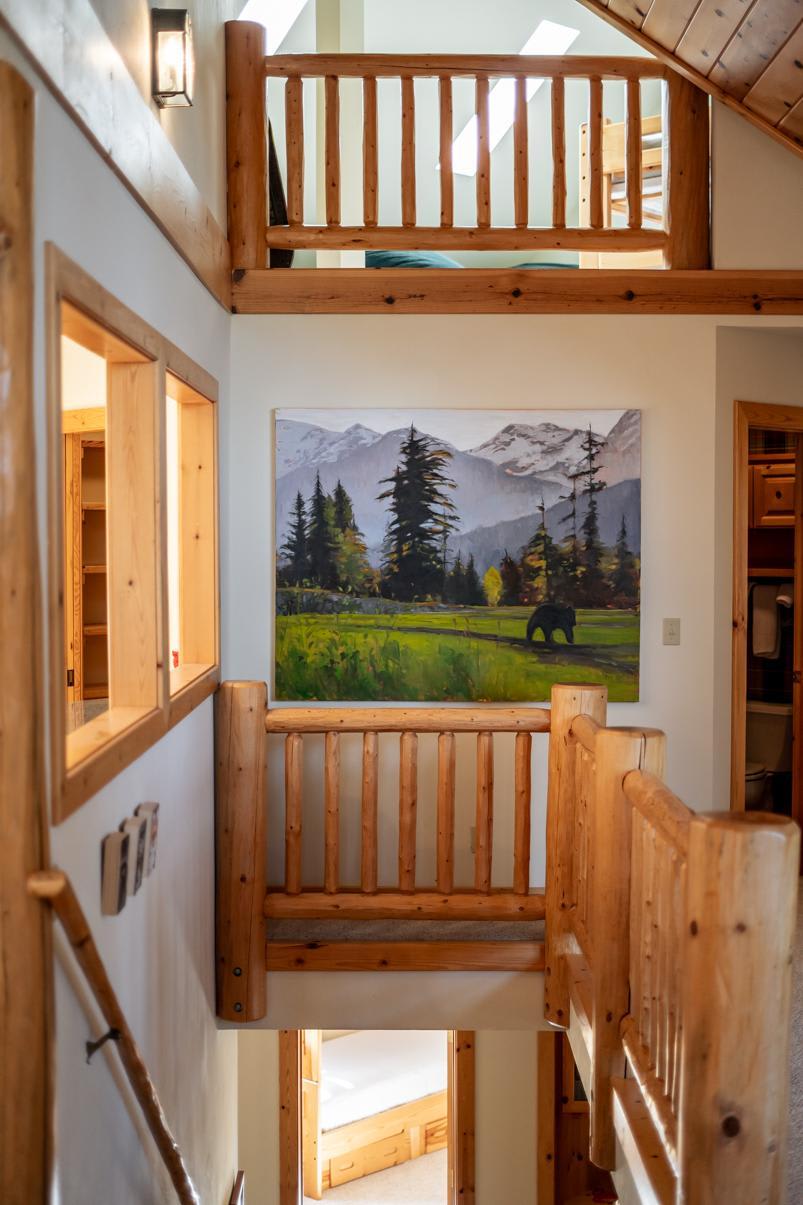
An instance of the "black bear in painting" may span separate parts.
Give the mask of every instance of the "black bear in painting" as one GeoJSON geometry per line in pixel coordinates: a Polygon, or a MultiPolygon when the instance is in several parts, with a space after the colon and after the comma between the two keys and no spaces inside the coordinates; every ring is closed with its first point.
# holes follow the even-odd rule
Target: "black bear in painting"
{"type": "Polygon", "coordinates": [[[574,643],[573,632],[576,622],[574,607],[552,603],[543,603],[536,608],[529,619],[526,632],[528,641],[532,641],[536,630],[540,628],[543,633],[545,641],[550,644],[554,643],[552,634],[557,630],[562,630],[568,643],[574,643]]]}

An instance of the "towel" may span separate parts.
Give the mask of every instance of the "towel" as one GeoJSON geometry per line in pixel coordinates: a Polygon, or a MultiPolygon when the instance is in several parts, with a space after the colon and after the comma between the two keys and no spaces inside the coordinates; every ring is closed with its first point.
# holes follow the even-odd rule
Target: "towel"
{"type": "Polygon", "coordinates": [[[776,598],[776,605],[791,609],[794,604],[794,582],[788,583],[784,583],[778,587],[776,598]]]}
{"type": "Polygon", "coordinates": [[[755,584],[752,590],[752,616],[753,620],[752,637],[753,654],[764,659],[777,659],[780,654],[780,628],[777,603],[779,588],[777,584],[755,584]]]}

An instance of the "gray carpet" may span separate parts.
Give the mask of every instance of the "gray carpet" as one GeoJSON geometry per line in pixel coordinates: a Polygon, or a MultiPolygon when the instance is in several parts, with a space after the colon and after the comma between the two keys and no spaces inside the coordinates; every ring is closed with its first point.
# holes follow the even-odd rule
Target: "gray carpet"
{"type": "MultiPolygon", "coordinates": [[[[327,1191],[323,1195],[324,1205],[402,1205],[446,1205],[447,1179],[447,1151],[430,1154],[327,1191]]],[[[305,1197],[303,1205],[316,1205],[310,1199],[305,1197]]]]}
{"type": "Polygon", "coordinates": [[[327,918],[319,920],[272,920],[267,923],[267,940],[309,943],[314,942],[366,941],[385,942],[414,941],[542,941],[544,937],[544,921],[527,922],[523,921],[501,922],[398,920],[347,920],[340,918],[327,918]]]}
{"type": "Polygon", "coordinates": [[[803,1201],[803,884],[798,899],[798,922],[794,961],[792,999],[790,1112],[788,1143],[788,1199],[789,1203],[803,1201]]]}

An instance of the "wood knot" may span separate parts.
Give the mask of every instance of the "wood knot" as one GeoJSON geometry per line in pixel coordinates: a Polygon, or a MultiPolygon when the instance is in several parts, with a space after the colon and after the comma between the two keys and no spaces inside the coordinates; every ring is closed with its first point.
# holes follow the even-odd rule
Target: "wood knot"
{"type": "Polygon", "coordinates": [[[722,1130],[725,1136],[730,1139],[735,1138],[740,1133],[741,1125],[738,1117],[733,1114],[729,1114],[722,1120],[722,1130]]]}
{"type": "Polygon", "coordinates": [[[698,924],[696,920],[692,920],[690,924],[690,932],[692,936],[696,936],[699,931],[698,924]]]}

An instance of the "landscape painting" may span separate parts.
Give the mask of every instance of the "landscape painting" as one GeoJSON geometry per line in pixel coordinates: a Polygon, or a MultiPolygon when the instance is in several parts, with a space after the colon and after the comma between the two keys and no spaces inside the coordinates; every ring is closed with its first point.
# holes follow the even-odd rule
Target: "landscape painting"
{"type": "Polygon", "coordinates": [[[277,411],[275,437],[276,608],[275,697],[282,700],[521,703],[547,701],[554,682],[605,683],[612,701],[637,701],[639,692],[640,498],[640,410],[301,410],[277,411]]]}

